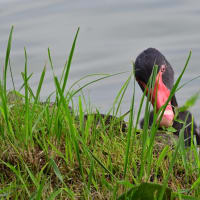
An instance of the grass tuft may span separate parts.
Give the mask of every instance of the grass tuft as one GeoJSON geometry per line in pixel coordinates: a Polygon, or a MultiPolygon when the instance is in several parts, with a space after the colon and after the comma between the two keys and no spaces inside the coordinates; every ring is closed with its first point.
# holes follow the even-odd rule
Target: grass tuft
{"type": "MultiPolygon", "coordinates": [[[[141,99],[137,114],[135,106],[135,85],[134,72],[129,75],[117,94],[110,109],[105,115],[98,110],[93,112],[84,95],[84,88],[99,81],[117,76],[125,72],[113,74],[94,74],[88,75],[75,82],[71,87],[67,85],[72,65],[72,60],[75,50],[79,29],[77,30],[68,59],[63,69],[63,73],[60,81],[55,74],[51,53],[48,49],[50,67],[54,78],[55,88],[45,101],[41,102],[40,95],[48,66],[45,66],[41,74],[36,93],[32,91],[29,82],[33,74],[28,75],[28,55],[24,48],[25,60],[24,71],[22,75],[23,84],[19,91],[7,91],[7,69],[9,65],[13,27],[10,32],[5,62],[3,79],[0,83],[0,198],[7,199],[125,199],[131,199],[131,195],[136,199],[143,196],[147,199],[151,197],[157,199],[174,198],[181,199],[200,199],[200,164],[198,148],[195,140],[188,149],[184,145],[183,136],[187,121],[181,122],[184,124],[178,140],[169,130],[160,131],[156,122],[159,114],[163,115],[164,109],[176,91],[180,89],[179,84],[190,59],[191,52],[182,71],[175,84],[168,100],[158,113],[154,112],[153,125],[149,129],[150,106],[148,93],[145,104],[145,91],[141,99]],[[123,103],[124,96],[130,84],[133,84],[132,98],[129,112],[119,117],[120,107],[123,103]],[[144,129],[139,131],[138,126],[141,117],[141,110],[145,105],[144,129]],[[81,86],[81,81],[92,76],[94,79],[81,86]],[[77,108],[75,107],[74,98],[78,93],[79,97],[77,108]],[[129,113],[129,121],[125,122],[124,117],[129,113]],[[52,94],[56,94],[56,98],[52,103],[52,94]]],[[[180,109],[187,109],[194,105],[199,95],[195,94],[180,109]]],[[[156,66],[149,82],[149,87],[153,87],[157,70],[156,66]]],[[[193,132],[193,125],[190,136],[194,139],[193,132]]]]}

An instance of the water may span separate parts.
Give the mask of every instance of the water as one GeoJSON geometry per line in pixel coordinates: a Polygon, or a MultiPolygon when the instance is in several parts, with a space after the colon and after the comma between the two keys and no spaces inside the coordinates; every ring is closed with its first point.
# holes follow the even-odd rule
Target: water
{"type": "MultiPolygon", "coordinates": [[[[192,50],[192,57],[190,61],[189,67],[184,75],[182,84],[200,74],[199,64],[200,58],[200,28],[199,24],[200,18],[200,2],[192,0],[191,1],[177,0],[148,0],[150,1],[138,0],[134,1],[130,0],[120,1],[121,0],[97,1],[87,0],[83,1],[55,0],[42,1],[36,0],[0,0],[0,61],[2,66],[9,32],[11,25],[15,25],[12,45],[11,62],[16,87],[19,88],[22,83],[20,72],[24,70],[24,46],[26,47],[28,55],[28,61],[29,73],[35,72],[30,82],[32,87],[36,90],[40,74],[45,64],[47,65],[47,72],[45,81],[42,92],[42,98],[45,99],[54,89],[54,85],[48,59],[47,48],[50,47],[56,74],[61,75],[63,66],[69,53],[76,30],[80,26],[80,31],[70,74],[69,85],[85,75],[93,73],[115,73],[125,71],[129,71],[122,75],[113,77],[96,83],[84,90],[84,94],[90,99],[91,104],[102,112],[106,112],[112,104],[117,93],[124,82],[128,77],[132,69],[131,63],[141,51],[149,47],[154,47],[160,50],[166,57],[173,67],[175,72],[176,78],[180,74],[190,50],[192,50]]],[[[191,96],[199,91],[200,79],[190,83],[177,93],[178,102],[181,105],[191,96]]],[[[121,113],[125,112],[129,109],[132,89],[130,87],[121,107],[121,113]]],[[[200,99],[191,110],[200,125],[200,99]]],[[[137,85],[136,90],[136,107],[138,106],[142,93],[137,85]]],[[[7,86],[12,87],[10,78],[7,86]]]]}

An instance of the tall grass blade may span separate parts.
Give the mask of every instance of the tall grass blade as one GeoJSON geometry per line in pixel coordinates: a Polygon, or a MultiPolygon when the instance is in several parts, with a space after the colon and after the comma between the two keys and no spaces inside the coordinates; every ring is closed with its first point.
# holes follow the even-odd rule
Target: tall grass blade
{"type": "Polygon", "coordinates": [[[162,162],[167,154],[168,149],[169,151],[169,146],[167,146],[169,145],[165,146],[161,153],[160,154],[160,155],[156,163],[156,175],[158,171],[158,169],[160,166],[162,162]]]}
{"type": "MultiPolygon", "coordinates": [[[[146,153],[148,148],[149,148],[149,134],[148,136],[149,125],[150,109],[151,103],[150,98],[152,98],[152,95],[150,95],[150,91],[152,90],[148,90],[145,109],[144,124],[142,135],[142,147],[141,162],[141,166],[139,175],[139,179],[141,180],[144,174],[145,167],[145,163],[147,160],[148,158],[149,162],[150,164],[151,162],[151,157],[146,157],[146,153]]],[[[154,89],[154,87],[157,73],[158,69],[158,66],[154,66],[151,77],[150,78],[147,85],[147,88],[152,88],[153,91],[154,89]]]]}
{"type": "Polygon", "coordinates": [[[78,144],[77,142],[79,141],[83,145],[84,149],[85,150],[89,153],[98,164],[114,178],[116,179],[114,175],[109,171],[99,159],[95,156],[94,155],[85,144],[80,136],[76,133],[76,129],[74,128],[72,119],[69,111],[65,100],[63,94],[63,93],[60,87],[57,77],[55,75],[54,79],[56,87],[61,99],[61,102],[63,105],[66,116],[65,118],[70,127],[70,131],[72,135],[73,143],[74,141],[75,150],[77,157],[79,165],[83,179],[83,180],[85,179],[84,177],[82,163],[80,158],[81,158],[80,156],[78,144]]]}
{"type": "Polygon", "coordinates": [[[198,186],[200,185],[200,177],[198,177],[198,179],[192,184],[191,189],[192,190],[198,186]]]}
{"type": "Polygon", "coordinates": [[[13,170],[14,175],[15,173],[16,175],[19,179],[23,185],[29,197],[30,197],[30,191],[28,189],[27,185],[24,180],[19,170],[17,170],[14,166],[7,162],[5,162],[2,160],[0,160],[0,162],[7,166],[12,172],[13,170]]]}
{"type": "Polygon", "coordinates": [[[57,190],[52,193],[51,194],[47,199],[48,200],[55,200],[56,198],[63,190],[62,188],[61,188],[57,190]]]}
{"type": "Polygon", "coordinates": [[[15,84],[14,83],[14,79],[11,66],[10,62],[10,58],[9,60],[9,68],[12,82],[14,92],[15,90],[16,92],[15,84]]]}
{"type": "Polygon", "coordinates": [[[29,176],[36,187],[38,190],[40,185],[39,182],[37,180],[37,179],[31,171],[26,164],[25,162],[24,164],[26,169],[29,175],[29,176]]]}
{"type": "Polygon", "coordinates": [[[78,28],[78,29],[75,36],[72,46],[69,57],[68,58],[66,69],[65,75],[64,76],[64,80],[62,88],[62,92],[64,92],[67,82],[68,78],[71,65],[72,59],[74,53],[75,45],[76,47],[76,42],[80,28],[78,28]]]}
{"type": "Polygon", "coordinates": [[[92,180],[94,169],[94,162],[91,158],[91,164],[88,177],[88,182],[87,186],[89,191],[90,191],[90,187],[91,187],[92,180]]]}
{"type": "Polygon", "coordinates": [[[5,94],[3,88],[1,81],[0,82],[0,95],[1,99],[2,109],[1,108],[2,112],[2,113],[4,117],[5,122],[6,120],[7,126],[9,126],[8,115],[8,110],[7,105],[6,98],[4,94],[5,94]]]}
{"type": "Polygon", "coordinates": [[[71,98],[79,92],[81,91],[86,87],[101,80],[105,80],[104,79],[112,77],[118,75],[125,73],[126,72],[119,72],[121,73],[110,74],[112,75],[107,75],[102,77],[89,82],[85,84],[77,90],[73,92],[70,96],[70,98],[71,98]]]}
{"type": "Polygon", "coordinates": [[[54,75],[55,76],[53,64],[51,56],[50,48],[48,48],[48,56],[50,64],[50,66],[54,75]]]}
{"type": "Polygon", "coordinates": [[[41,200],[42,198],[42,193],[44,186],[44,179],[41,184],[40,184],[38,189],[37,192],[35,199],[36,200],[41,200]]]}
{"type": "Polygon", "coordinates": [[[167,184],[170,174],[172,173],[173,167],[175,163],[176,157],[179,149],[181,145],[181,143],[185,143],[183,142],[184,138],[184,131],[186,127],[186,123],[187,121],[188,115],[187,115],[183,126],[181,130],[180,130],[178,142],[172,157],[172,159],[170,163],[169,169],[168,170],[167,175],[164,181],[161,193],[159,197],[159,200],[162,200],[163,198],[164,193],[166,188],[167,188],[167,184]]]}
{"type": "MultiPolygon", "coordinates": [[[[31,78],[33,74],[32,72],[27,78],[27,80],[28,82],[30,78],[31,78]]],[[[23,82],[22,86],[19,88],[19,93],[24,87],[24,82],[23,82]]],[[[21,75],[24,81],[24,73],[22,72],[21,72],[21,75]]]]}
{"type": "Polygon", "coordinates": [[[26,48],[24,48],[25,60],[24,74],[24,78],[25,92],[25,142],[26,146],[28,144],[29,132],[29,127],[30,129],[29,124],[29,99],[28,90],[27,71],[27,57],[26,48]]]}
{"type": "Polygon", "coordinates": [[[92,73],[94,74],[89,74],[84,76],[77,80],[69,87],[69,91],[73,89],[72,88],[79,84],[81,81],[91,77],[98,76],[109,76],[109,74],[99,73],[92,73]]]}
{"type": "Polygon", "coordinates": [[[78,152],[80,152],[78,144],[76,138],[77,132],[76,134],[76,129],[75,129],[73,124],[74,124],[69,110],[65,100],[64,97],[63,92],[60,87],[57,77],[54,77],[55,84],[61,99],[61,102],[63,105],[66,116],[65,117],[66,120],[69,125],[71,134],[72,134],[72,138],[74,143],[75,150],[77,157],[80,169],[83,179],[84,181],[84,176],[82,164],[80,157],[80,153],[78,152]]]}
{"type": "Polygon", "coordinates": [[[199,97],[200,93],[200,91],[190,97],[184,104],[183,106],[179,107],[178,111],[181,112],[188,110],[190,107],[194,106],[199,97]]]}
{"type": "Polygon", "coordinates": [[[62,174],[61,173],[58,167],[53,159],[51,157],[50,161],[52,162],[50,162],[55,173],[59,180],[63,183],[64,183],[62,174]]]}
{"type": "Polygon", "coordinates": [[[191,57],[192,52],[190,51],[184,67],[182,71],[174,85],[172,89],[169,97],[164,106],[161,107],[158,113],[158,116],[161,112],[161,115],[159,121],[158,121],[156,129],[158,129],[158,127],[159,125],[165,110],[169,102],[174,95],[179,84],[188,65],[189,61],[191,57]]]}
{"type": "Polygon", "coordinates": [[[7,47],[5,62],[4,71],[4,78],[3,76],[4,84],[4,94],[6,98],[7,86],[6,88],[7,84],[7,70],[10,56],[11,46],[12,41],[12,37],[14,26],[12,26],[11,29],[9,36],[7,47]]]}
{"type": "Polygon", "coordinates": [[[177,88],[176,92],[177,92],[185,86],[191,82],[199,78],[200,78],[200,75],[197,76],[190,80],[184,83],[179,87],[177,88]]]}
{"type": "MultiPolygon", "coordinates": [[[[84,134],[84,114],[82,104],[81,98],[79,95],[79,117],[80,129],[82,133],[83,134],[84,134]]],[[[82,136],[86,137],[85,136],[85,135],[82,136]]]]}
{"type": "Polygon", "coordinates": [[[161,107],[156,115],[156,116],[153,121],[152,128],[151,126],[151,130],[150,147],[152,148],[149,148],[147,153],[147,157],[149,157],[151,153],[153,148],[153,144],[155,139],[155,135],[157,131],[162,118],[165,110],[167,106],[169,103],[169,102],[174,95],[179,84],[186,69],[188,65],[189,61],[191,57],[191,51],[190,51],[184,67],[182,71],[174,85],[171,91],[170,95],[168,99],[164,105],[164,106],[161,107]],[[160,116],[159,119],[158,118],[158,116],[160,116]],[[158,119],[158,121],[156,120],[158,119]]]}
{"type": "Polygon", "coordinates": [[[41,90],[45,75],[46,71],[46,66],[45,66],[42,72],[39,82],[36,94],[34,104],[37,104],[38,102],[39,97],[41,90]]]}
{"type": "Polygon", "coordinates": [[[117,116],[118,113],[123,99],[126,91],[129,85],[132,75],[132,73],[125,82],[119,91],[114,101],[113,106],[114,107],[118,100],[119,100],[116,111],[115,110],[114,116],[117,116]]]}
{"type": "Polygon", "coordinates": [[[124,171],[123,175],[124,179],[126,178],[127,170],[128,163],[129,159],[129,154],[131,142],[131,137],[133,125],[133,118],[134,120],[133,115],[134,106],[135,98],[135,83],[134,81],[134,85],[132,97],[130,109],[129,122],[128,130],[127,139],[126,149],[125,156],[124,167],[124,171]]]}

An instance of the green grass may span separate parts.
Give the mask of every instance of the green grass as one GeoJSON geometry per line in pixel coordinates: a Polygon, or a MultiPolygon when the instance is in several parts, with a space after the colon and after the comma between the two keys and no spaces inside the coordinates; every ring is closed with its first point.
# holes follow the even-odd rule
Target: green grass
{"type": "MultiPolygon", "coordinates": [[[[0,199],[102,199],[129,199],[131,194],[135,193],[135,199],[153,199],[167,199],[169,194],[180,199],[200,199],[200,163],[198,149],[195,143],[188,148],[184,147],[183,137],[184,127],[180,132],[179,140],[167,131],[158,131],[157,119],[159,114],[154,113],[155,117],[151,129],[148,128],[148,120],[150,111],[149,94],[145,104],[145,95],[142,95],[138,113],[135,112],[135,84],[134,73],[130,73],[113,101],[113,105],[105,115],[101,115],[99,109],[94,113],[86,101],[82,89],[99,81],[122,74],[95,74],[86,76],[67,87],[73,55],[75,50],[79,29],[75,36],[69,56],[63,70],[62,78],[59,80],[55,73],[50,49],[48,49],[49,61],[56,88],[43,104],[40,100],[40,94],[45,77],[46,65],[41,73],[36,93],[32,91],[29,81],[33,75],[28,74],[27,58],[26,49],[24,49],[25,57],[24,71],[22,75],[23,84],[21,88],[25,92],[15,91],[7,92],[7,69],[9,65],[13,26],[8,40],[8,45],[6,53],[3,78],[0,83],[0,199]],[[124,124],[123,117],[118,117],[123,98],[129,84],[133,84],[132,100],[130,105],[129,120],[126,124],[127,128],[123,128],[124,124]],[[145,105],[145,122],[143,130],[138,130],[138,124],[141,117],[141,109],[145,105]],[[91,77],[95,79],[75,90],[73,86],[80,85],[82,80],[91,77]],[[79,95],[78,105],[74,105],[73,99],[75,95],[79,95]],[[56,95],[55,102],[51,102],[52,93],[56,95]],[[154,195],[154,189],[158,189],[158,193],[154,195]],[[144,191],[140,193],[141,187],[144,191]],[[145,183],[154,183],[150,185],[145,183]]],[[[187,67],[191,54],[190,53],[185,66],[175,84],[168,101],[178,89],[180,81],[187,67]]],[[[185,107],[188,108],[195,103],[197,95],[186,102],[185,107]]],[[[154,85],[156,71],[156,66],[148,85],[154,85]]],[[[167,103],[160,110],[161,116],[167,103]]]]}

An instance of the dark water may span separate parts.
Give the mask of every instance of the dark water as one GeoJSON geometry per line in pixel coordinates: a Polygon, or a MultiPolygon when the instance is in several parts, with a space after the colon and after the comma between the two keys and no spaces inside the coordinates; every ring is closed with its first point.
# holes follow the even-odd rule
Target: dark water
{"type": "MultiPolygon", "coordinates": [[[[92,73],[115,73],[125,71],[129,71],[125,74],[101,81],[84,90],[87,99],[90,98],[91,105],[98,108],[103,112],[107,111],[111,106],[118,91],[132,70],[131,63],[142,50],[149,47],[154,47],[160,50],[167,58],[175,70],[176,78],[180,74],[190,50],[192,50],[192,57],[188,68],[183,78],[182,83],[186,82],[200,74],[200,2],[193,0],[189,1],[183,0],[148,0],[150,1],[138,0],[134,1],[130,0],[108,0],[95,1],[89,0],[82,1],[56,0],[48,0],[44,1],[34,0],[0,0],[0,57],[1,67],[3,65],[7,40],[11,25],[15,26],[12,46],[11,63],[16,87],[19,88],[22,82],[20,74],[24,67],[24,46],[26,47],[28,55],[28,61],[29,73],[34,72],[34,75],[30,82],[34,89],[37,87],[39,76],[45,64],[47,64],[47,74],[43,87],[42,98],[47,97],[54,89],[51,70],[48,61],[47,48],[50,47],[54,65],[57,75],[61,74],[63,66],[69,53],[76,30],[80,26],[80,31],[70,74],[69,85],[83,76],[92,73]]],[[[200,90],[200,78],[187,85],[176,94],[180,105],[184,103],[188,98],[200,90]]],[[[129,109],[131,97],[131,88],[130,88],[121,106],[121,113],[125,112],[129,109]]],[[[200,119],[200,101],[198,101],[195,106],[191,109],[199,125],[200,119]]],[[[138,86],[136,88],[136,107],[142,94],[138,86]]],[[[9,78],[8,83],[9,87],[13,87],[9,78]]]]}

